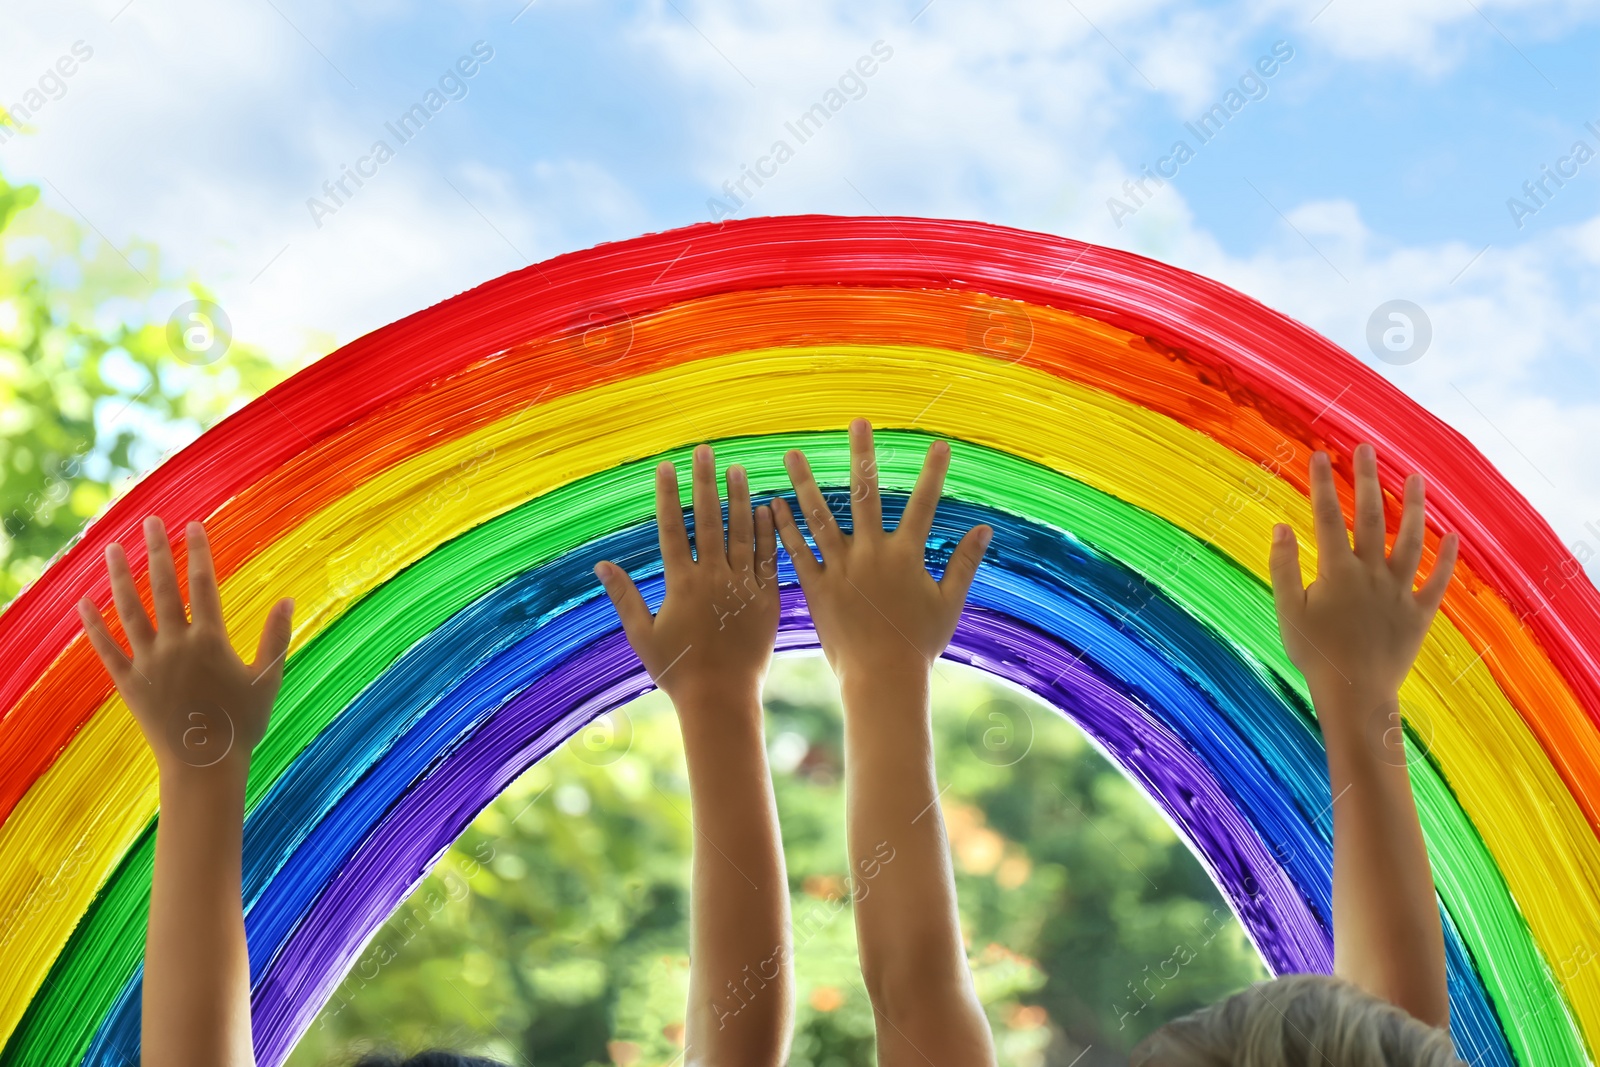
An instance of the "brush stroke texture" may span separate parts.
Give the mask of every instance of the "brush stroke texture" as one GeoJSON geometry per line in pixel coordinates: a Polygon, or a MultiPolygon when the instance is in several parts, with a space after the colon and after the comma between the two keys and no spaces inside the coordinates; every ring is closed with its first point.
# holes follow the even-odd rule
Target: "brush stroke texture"
{"type": "MultiPolygon", "coordinates": [[[[1326,970],[1329,960],[1324,924],[1330,883],[1326,783],[1315,738],[1302,723],[1293,722],[1273,760],[1301,769],[1290,777],[1306,790],[1302,807],[1198,689],[1203,686],[1252,708],[1243,718],[1265,728],[1283,699],[1210,634],[1131,574],[1056,533],[993,511],[945,502],[932,541],[948,548],[963,529],[980,520],[997,524],[993,566],[985,569],[972,603],[993,612],[1027,613],[1068,650],[1047,658],[980,660],[980,664],[1024,684],[1026,670],[1054,677],[1068,652],[1149,707],[1172,708],[1184,750],[1195,750],[1209,768],[1226,768],[1229,786],[1196,788],[1170,767],[1170,744],[1140,734],[1140,711],[1121,713],[1135,728],[1105,742],[1140,781],[1162,793],[1202,853],[1254,857],[1243,869],[1231,864],[1219,874],[1274,968],[1326,970]],[[1271,842],[1271,867],[1281,862],[1315,907],[1317,936],[1284,947],[1281,920],[1261,919],[1261,886],[1285,884],[1262,867],[1261,842],[1271,842]],[[1240,807],[1251,827],[1244,848],[1223,840],[1181,797],[1219,793],[1240,807]]],[[[258,978],[308,904],[377,817],[398,800],[412,780],[509,695],[563,655],[609,631],[615,623],[604,600],[566,608],[575,599],[594,595],[587,561],[597,556],[617,559],[642,575],[656,568],[653,528],[641,525],[506,583],[430,633],[335,721],[345,728],[324,730],[250,817],[246,895],[253,903],[265,873],[331,804],[323,789],[360,776],[355,792],[304,841],[249,915],[258,978]],[[452,688],[444,706],[432,702],[444,678],[452,688]],[[490,657],[471,677],[457,677],[482,656],[490,657]],[[323,772],[353,766],[346,778],[323,772]],[[505,648],[528,633],[527,647],[505,648]],[[297,774],[302,764],[321,770],[297,774]]],[[[1464,1048],[1493,1048],[1495,1027],[1454,937],[1459,1027],[1464,1048]]],[[[103,1032],[95,1047],[126,1055],[137,1033],[137,999],[125,995],[116,1036],[103,1032]]],[[[898,501],[891,497],[886,507],[893,522],[898,501]]]]}
{"type": "MultiPolygon", "coordinates": [[[[317,551],[294,540],[297,522],[395,471],[420,452],[472,434],[496,418],[677,367],[687,376],[725,351],[802,344],[926,345],[1035,369],[1060,380],[1065,414],[1084,389],[1119,399],[1208,436],[1299,490],[1304,449],[1374,440],[1392,464],[1381,475],[1392,494],[1407,468],[1431,474],[1436,527],[1464,532],[1464,570],[1444,611],[1458,638],[1471,706],[1499,708],[1537,743],[1479,744],[1483,751],[1531,760],[1498,787],[1477,773],[1465,797],[1474,814],[1506,824],[1518,812],[1569,859],[1530,879],[1505,838],[1493,854],[1510,869],[1538,946],[1517,950],[1561,975],[1541,985],[1496,942],[1529,938],[1482,901],[1452,909],[1508,1027],[1570,1029],[1574,1010],[1593,1044],[1600,1021],[1600,986],[1592,973],[1567,973],[1600,897],[1593,832],[1600,823],[1599,597],[1543,522],[1467,443],[1323,339],[1220,285],[1133,255],[969,222],[801,217],[701,226],[576,253],[497,280],[349,345],[219,425],[135,487],[0,616],[0,905],[17,965],[0,984],[0,1027],[13,1060],[18,1015],[34,1039],[68,1022],[55,980],[77,952],[110,951],[143,934],[104,906],[134,897],[151,804],[148,775],[66,609],[83,591],[108,604],[99,551],[109,539],[125,540],[140,566],[137,521],[152,510],[173,521],[214,516],[220,575],[276,553],[317,551]],[[70,829],[90,783],[121,820],[70,829]],[[610,322],[598,351],[573,334],[596,308],[610,322]],[[1529,792],[1529,768],[1547,784],[1529,792]],[[61,873],[87,842],[87,858],[61,873]]],[[[1493,865],[1442,778],[1424,773],[1417,784],[1433,838],[1451,828],[1439,880],[1446,899],[1483,892],[1493,865]]],[[[1210,617],[1217,642],[1242,644],[1270,687],[1295,689],[1261,641],[1261,612],[1196,605],[1211,594],[1172,574],[1163,585],[1182,609],[1210,617]]],[[[329,572],[327,581],[374,588],[406,562],[367,556],[368,574],[329,572]]],[[[301,737],[272,753],[251,797],[256,803],[307,743],[301,737]]],[[[309,719],[330,723],[351,699],[328,696],[309,719]]],[[[375,652],[361,679],[379,676],[393,656],[375,652]]],[[[1508,719],[1483,737],[1520,738],[1508,719]]],[[[1514,1033],[1519,1061],[1570,1062],[1529,1056],[1514,1033]]],[[[342,606],[308,629],[326,633],[342,606]]],[[[302,669],[307,692],[329,688],[302,669]]],[[[432,617],[441,624],[453,611],[439,600],[432,617]]],[[[1272,726],[1292,721],[1292,696],[1272,726]]]]}

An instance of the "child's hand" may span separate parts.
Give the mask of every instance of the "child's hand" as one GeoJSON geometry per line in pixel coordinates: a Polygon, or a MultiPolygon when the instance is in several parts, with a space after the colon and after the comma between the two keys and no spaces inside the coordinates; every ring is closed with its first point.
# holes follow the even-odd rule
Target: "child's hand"
{"type": "Polygon", "coordinates": [[[823,561],[814,557],[784,500],[774,500],[780,535],[796,569],[825,654],[838,678],[843,702],[848,839],[852,870],[867,870],[880,846],[890,846],[894,863],[873,879],[872,891],[855,899],[855,925],[863,977],[876,1021],[877,1063],[891,1067],[930,1062],[924,1050],[936,1050],[940,1064],[989,1065],[996,1063],[992,1035],[973,983],[961,932],[948,840],[940,812],[930,711],[931,667],[951,639],[992,531],[983,524],[967,532],[953,552],[942,580],[936,583],[925,566],[926,545],[950,460],[949,445],[934,441],[896,531],[884,532],[871,426],[859,418],[850,424],[852,534],[842,533],[800,451],[789,452],[785,462],[823,561]]]}
{"type": "Polygon", "coordinates": [[[660,612],[653,617],[630,577],[612,562],[601,562],[595,569],[621,619],[627,638],[654,680],[679,708],[703,704],[706,696],[757,697],[771,660],[779,619],[773,516],[765,505],[752,513],[747,475],[741,466],[731,466],[726,473],[729,507],[725,544],[712,450],[704,444],[695,450],[692,466],[696,558],[692,558],[679,502],[677,473],[672,464],[664,462],[657,469],[656,506],[660,548],[665,568],[666,594],[660,612]]]}
{"type": "Polygon", "coordinates": [[[187,525],[190,604],[187,612],[180,592],[170,543],[161,521],[152,515],[144,521],[155,624],[141,603],[123,548],[111,543],[106,552],[115,606],[132,650],[131,659],[107,629],[96,605],[85,596],[77,605],[89,638],[153,751],[160,775],[161,798],[145,957],[141,1043],[145,1063],[253,1065],[248,952],[241,908],[241,857],[246,778],[252,749],[265,732],[290,642],[293,601],[281,599],[268,612],[253,664],[245,664],[234,651],[225,628],[214,567],[203,527],[197,522],[187,525]]]}
{"type": "Polygon", "coordinates": [[[1356,449],[1354,550],[1350,542],[1327,455],[1317,452],[1311,463],[1311,486],[1318,552],[1318,576],[1308,589],[1302,587],[1298,547],[1292,530],[1283,524],[1275,528],[1270,565],[1281,635],[1289,657],[1305,677],[1318,708],[1347,706],[1351,696],[1362,706],[1375,708],[1397,696],[1444,596],[1457,556],[1458,538],[1454,533],[1444,537],[1432,573],[1418,591],[1412,591],[1424,545],[1424,480],[1414,473],[1406,482],[1404,508],[1392,552],[1385,555],[1385,520],[1374,449],[1365,443],[1356,449]]]}
{"type": "Polygon", "coordinates": [[[884,531],[871,426],[865,419],[850,424],[853,534],[844,535],[827,505],[802,452],[790,451],[785,463],[823,560],[819,563],[805,542],[786,501],[774,499],[780,536],[795,566],[825,654],[841,680],[852,674],[888,674],[902,668],[926,671],[949,644],[992,531],[983,524],[969,531],[954,551],[942,581],[936,582],[926,570],[925,547],[950,461],[949,445],[940,440],[933,443],[902,519],[893,533],[884,531]]]}
{"type": "Polygon", "coordinates": [[[124,550],[117,543],[109,545],[106,553],[116,611],[133,652],[131,658],[109,632],[95,603],[85,596],[77,606],[90,640],[152,749],[162,777],[186,767],[205,767],[220,763],[247,768],[250,753],[264,733],[281,680],[291,633],[292,599],[279,600],[268,613],[253,664],[245,664],[232,648],[223,621],[219,592],[204,528],[197,521],[187,526],[190,603],[188,614],[180,594],[172,552],[162,521],[151,515],[144,523],[156,620],[153,625],[139,598],[124,550]]]}
{"type": "Polygon", "coordinates": [[[1302,588],[1297,544],[1288,526],[1276,527],[1269,562],[1284,649],[1307,680],[1326,747],[1333,826],[1333,917],[1335,972],[1370,993],[1392,1002],[1432,1026],[1449,1027],[1445,948],[1426,845],[1411,790],[1399,692],[1445,594],[1459,549],[1456,534],[1444,536],[1430,577],[1413,591],[1424,542],[1424,483],[1418,474],[1407,479],[1402,515],[1392,552],[1385,553],[1386,524],[1374,450],[1364,443],[1355,452],[1355,513],[1353,551],[1326,453],[1314,454],[1310,471],[1319,571],[1310,588],[1302,588]]]}
{"type": "Polygon", "coordinates": [[[689,999],[685,1014],[687,1063],[773,1067],[786,1061],[792,1030],[793,981],[788,886],[776,806],[766,760],[762,690],[780,622],[775,533],[770,508],[752,509],[747,475],[739,465],[727,468],[728,516],[725,536],[712,449],[696,447],[692,462],[695,550],[691,557],[673,464],[663,462],[656,470],[656,513],[666,592],[655,617],[629,576],[608,560],[595,566],[635,652],[677,710],[688,776],[695,841],[692,860],[689,999]],[[761,992],[749,1001],[732,993],[754,966],[761,970],[761,992]]]}

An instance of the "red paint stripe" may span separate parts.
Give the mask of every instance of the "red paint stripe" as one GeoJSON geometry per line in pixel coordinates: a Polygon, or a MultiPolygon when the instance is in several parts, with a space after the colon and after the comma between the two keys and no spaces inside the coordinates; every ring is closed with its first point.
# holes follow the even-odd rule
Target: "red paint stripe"
{"type": "Polygon", "coordinates": [[[702,225],[573,253],[504,277],[363,337],[315,364],[219,424],[136,486],[0,616],[0,704],[9,716],[21,695],[79,631],[72,604],[84,593],[103,606],[111,601],[101,557],[107,542],[122,541],[139,570],[144,555],[138,522],[153,511],[175,527],[202,517],[315,442],[437,379],[516,344],[608,318],[643,314],[668,304],[717,293],[790,285],[836,284],[915,288],[959,287],[1073,311],[1142,335],[1216,375],[1235,398],[1293,436],[1312,422],[1330,447],[1346,454],[1362,439],[1380,445],[1386,487],[1398,490],[1401,471],[1421,469],[1433,479],[1432,503],[1440,526],[1462,531],[1464,558],[1521,614],[1593,718],[1600,719],[1600,595],[1581,572],[1565,578],[1571,557],[1544,521],[1465,439],[1325,338],[1219,283],[1141,257],[1053,237],[974,223],[931,220],[797,216],[702,225]]]}

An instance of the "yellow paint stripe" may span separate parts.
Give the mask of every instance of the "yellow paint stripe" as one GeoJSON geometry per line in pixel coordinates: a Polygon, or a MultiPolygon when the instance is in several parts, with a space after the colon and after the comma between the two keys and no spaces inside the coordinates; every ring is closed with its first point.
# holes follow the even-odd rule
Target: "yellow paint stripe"
{"type": "MultiPolygon", "coordinates": [[[[225,615],[246,654],[269,603],[285,594],[297,598],[297,642],[320,630],[390,574],[467,529],[575,478],[678,445],[710,437],[841,428],[859,414],[884,427],[910,427],[964,439],[1034,460],[1157,515],[1210,542],[1265,580],[1270,526],[1284,520],[1309,537],[1310,505],[1297,491],[1207,436],[1124,401],[1022,366],[962,353],[916,347],[834,347],[736,353],[562,397],[410,458],[337,501],[250,560],[224,584],[225,615]],[[451,487],[473,456],[479,457],[463,493],[451,487]],[[453,506],[429,507],[420,503],[437,489],[453,506]],[[1237,502],[1219,524],[1217,504],[1237,502]]],[[[1478,657],[1454,625],[1438,620],[1402,697],[1433,724],[1433,755],[1495,858],[1547,960],[1567,958],[1600,928],[1600,844],[1526,725],[1485,672],[1464,670],[1478,657]]],[[[0,852],[12,860],[0,876],[0,915],[31,907],[32,920],[6,952],[9,966],[0,972],[0,1034],[9,1034],[98,886],[155,809],[154,766],[130,716],[114,695],[0,828],[0,852]],[[58,869],[77,848],[80,872],[39,907],[28,905],[41,873],[58,869]]],[[[1586,967],[1565,982],[1590,1047],[1600,1046],[1600,972],[1586,967]]]]}

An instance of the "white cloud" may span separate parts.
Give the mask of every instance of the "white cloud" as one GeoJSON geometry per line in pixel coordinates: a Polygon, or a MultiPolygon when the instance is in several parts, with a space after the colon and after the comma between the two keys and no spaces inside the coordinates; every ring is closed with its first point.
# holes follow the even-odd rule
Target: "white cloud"
{"type": "Polygon", "coordinates": [[[1554,230],[1515,248],[1480,250],[1456,241],[1423,247],[1381,248],[1348,202],[1297,204],[1286,212],[1290,220],[1336,265],[1344,280],[1286,224],[1275,242],[1244,258],[1229,256],[1203,234],[1192,230],[1162,244],[1161,258],[1229,284],[1325,334],[1462,433],[1537,507],[1568,546],[1583,538],[1600,555],[1600,542],[1585,526],[1600,522],[1600,440],[1600,302],[1591,298],[1600,285],[1593,244],[1600,217],[1577,227],[1554,230]],[[1399,367],[1378,360],[1366,343],[1367,318],[1380,304],[1395,298],[1413,301],[1425,311],[1434,330],[1429,350],[1416,362],[1399,367]],[[1590,385],[1587,394],[1555,394],[1540,373],[1541,361],[1558,351],[1590,385]]]}
{"type": "MultiPolygon", "coordinates": [[[[0,159],[8,178],[42,182],[46,199],[62,210],[76,210],[114,244],[141,237],[155,242],[179,269],[192,270],[216,291],[240,338],[289,355],[334,337],[343,342],[524,263],[493,229],[503,228],[527,255],[539,259],[572,246],[534,237],[528,204],[484,188],[486,169],[468,162],[449,174],[491,201],[480,206],[492,225],[444,183],[428,147],[399,146],[365,97],[347,85],[350,19],[393,15],[393,5],[375,1],[359,13],[288,5],[294,24],[268,4],[223,8],[195,0],[156,4],[107,0],[96,13],[39,7],[14,17],[20,31],[0,36],[0,71],[41,69],[76,39],[87,39],[95,51],[61,99],[42,111],[36,135],[12,139],[0,159]],[[397,147],[396,156],[319,227],[305,204],[383,136],[397,147]]],[[[447,109],[433,121],[452,121],[447,109]]]]}
{"type": "MultiPolygon", "coordinates": [[[[876,31],[897,47],[861,101],[851,101],[750,203],[748,213],[818,210],[980,218],[1128,247],[1226,282],[1326,334],[1465,434],[1529,497],[1570,545],[1600,516],[1600,469],[1583,440],[1600,421],[1595,397],[1552,395],[1537,369],[1552,350],[1591,368],[1600,365],[1600,301],[1590,299],[1600,287],[1600,220],[1486,252],[1456,240],[1409,247],[1371,232],[1354,203],[1339,199],[1277,204],[1287,218],[1266,245],[1245,256],[1230,254],[1196,224],[1177,186],[1162,189],[1124,230],[1112,225],[1103,201],[1137,165],[1108,151],[1106,132],[1126,110],[1127,63],[1100,35],[1156,42],[1128,59],[1187,51],[1183,74],[1160,87],[1186,102],[1208,99],[1233,78],[1243,29],[1222,27],[1208,16],[1168,15],[1152,8],[1120,13],[1065,8],[1016,26],[983,10],[933,7],[907,32],[876,31]],[[1435,332],[1429,352],[1414,366],[1381,363],[1366,347],[1366,320],[1377,306],[1395,297],[1415,301],[1429,314],[1435,332]],[[1164,19],[1164,33],[1144,34],[1142,25],[1164,19]],[[843,176],[864,192],[870,206],[840,181],[843,176]]],[[[773,106],[752,92],[730,91],[700,122],[702,173],[711,192],[765,147],[788,113],[800,110],[827,84],[817,71],[848,64],[872,33],[842,17],[796,23],[769,8],[751,18],[693,8],[689,17],[735,61],[761,71],[773,106]],[[785,48],[823,59],[798,71],[781,60],[785,48]]],[[[1442,35],[1460,16],[1438,4],[1394,4],[1363,55],[1372,59],[1403,40],[1423,67],[1450,58],[1442,35]]],[[[730,72],[693,29],[680,20],[652,23],[644,38],[691,80],[725,81],[730,72]]],[[[1360,14],[1362,0],[1334,0],[1360,14]]]]}
{"type": "Polygon", "coordinates": [[[1594,7],[1574,0],[1478,0],[1470,4],[1457,0],[1308,0],[1314,7],[1296,0],[1282,9],[1293,12],[1308,12],[1317,36],[1336,56],[1353,59],[1406,62],[1426,76],[1438,76],[1454,68],[1476,48],[1532,47],[1597,18],[1594,7]]]}
{"type": "MultiPolygon", "coordinates": [[[[566,249],[706,218],[704,201],[751,164],[878,39],[895,50],[853,98],[758,191],[743,214],[821,211],[977,218],[1123,246],[1220,279],[1307,323],[1348,348],[1466,434],[1539,506],[1569,543],[1600,515],[1600,469],[1586,440],[1597,420],[1595,392],[1553,387],[1552,373],[1591,374],[1600,363],[1600,218],[1484,252],[1457,240],[1410,247],[1370,231],[1354,203],[1336,198],[1276,203],[1290,221],[1250,253],[1230,252],[1197,222],[1177,185],[1163,189],[1120,230],[1108,218],[1104,198],[1145,160],[1121,159],[1110,146],[1141,100],[1157,92],[1181,114],[1209,105],[1243,70],[1270,26],[1350,60],[1407,63],[1431,77],[1450,69],[1495,30],[1460,0],[1331,0],[1280,0],[1201,9],[1172,0],[974,5],[938,0],[922,12],[780,2],[656,4],[615,32],[621,45],[596,52],[647,95],[664,76],[691,108],[670,118],[688,141],[684,172],[610,169],[571,151],[515,155],[496,145],[463,159],[440,159],[429,145],[404,149],[319,229],[304,202],[380,135],[383,113],[349,90],[331,65],[360,54],[362,21],[401,15],[391,0],[374,0],[362,14],[292,7],[312,45],[267,5],[220,8],[195,0],[133,4],[110,23],[121,0],[107,0],[95,13],[40,6],[12,14],[0,46],[0,99],[20,91],[77,38],[91,41],[96,55],[38,118],[38,133],[0,148],[8,176],[49,180],[113,241],[144,236],[215,286],[241,337],[292,352],[315,330],[346,340],[508,270],[566,249]],[[1380,364],[1365,351],[1365,319],[1378,304],[1400,296],[1426,308],[1436,332],[1428,355],[1408,368],[1380,364]],[[666,185],[685,182],[666,212],[646,208],[666,185]]],[[[1478,3],[1493,24],[1537,43],[1594,15],[1575,0],[1478,3]]]]}

